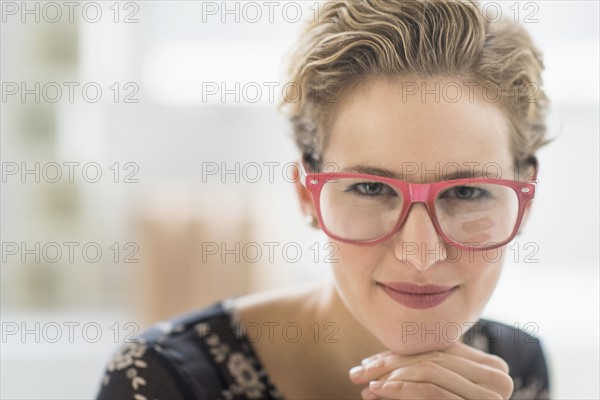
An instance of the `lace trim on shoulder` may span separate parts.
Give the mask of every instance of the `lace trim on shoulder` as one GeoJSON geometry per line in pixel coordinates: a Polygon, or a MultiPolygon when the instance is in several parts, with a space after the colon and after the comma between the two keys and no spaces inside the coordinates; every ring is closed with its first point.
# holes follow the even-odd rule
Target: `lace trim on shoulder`
{"type": "Polygon", "coordinates": [[[107,371],[102,380],[102,385],[108,385],[110,378],[110,373],[125,370],[125,376],[131,383],[133,394],[135,400],[147,400],[147,397],[141,394],[140,391],[147,383],[146,379],[143,376],[143,369],[148,366],[143,358],[148,348],[141,338],[136,341],[128,342],[121,345],[108,362],[106,370],[107,371]]]}
{"type": "Polygon", "coordinates": [[[234,349],[228,344],[223,342],[219,333],[212,324],[202,322],[194,326],[197,335],[201,338],[208,348],[214,362],[219,365],[221,369],[227,371],[232,379],[227,388],[222,391],[223,400],[230,400],[242,395],[249,399],[261,399],[270,398],[284,400],[269,380],[267,374],[254,353],[248,339],[243,333],[242,326],[233,306],[233,297],[222,301],[221,305],[229,320],[230,326],[230,331],[239,345],[239,349],[234,349]]]}

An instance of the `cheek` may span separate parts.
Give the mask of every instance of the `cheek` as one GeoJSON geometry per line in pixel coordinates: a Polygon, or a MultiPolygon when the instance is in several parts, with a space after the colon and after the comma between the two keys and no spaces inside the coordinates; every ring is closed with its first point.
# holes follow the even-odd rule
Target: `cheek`
{"type": "Polygon", "coordinates": [[[334,276],[334,280],[339,294],[349,310],[358,320],[364,323],[364,316],[369,313],[362,311],[370,304],[369,297],[372,296],[375,287],[373,283],[373,274],[383,258],[384,253],[380,246],[360,246],[350,245],[345,243],[335,242],[338,250],[334,258],[338,261],[331,264],[332,272],[334,276]]]}
{"type": "Polygon", "coordinates": [[[373,272],[377,267],[383,257],[383,252],[378,248],[381,246],[357,246],[344,243],[336,242],[337,252],[335,258],[337,262],[332,264],[332,270],[335,277],[339,284],[345,288],[356,289],[367,287],[371,283],[373,272]]]}
{"type": "Polygon", "coordinates": [[[469,311],[469,318],[476,321],[495,290],[501,274],[504,258],[504,248],[501,249],[491,250],[485,253],[483,251],[473,254],[472,262],[467,262],[463,264],[461,268],[464,272],[465,284],[465,291],[463,300],[469,311]]]}

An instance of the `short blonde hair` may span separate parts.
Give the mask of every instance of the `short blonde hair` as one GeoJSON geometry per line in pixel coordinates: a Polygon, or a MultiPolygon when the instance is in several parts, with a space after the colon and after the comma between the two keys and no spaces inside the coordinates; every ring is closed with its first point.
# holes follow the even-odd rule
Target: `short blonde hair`
{"type": "Polygon", "coordinates": [[[350,0],[321,3],[319,19],[309,22],[292,54],[289,70],[290,80],[298,90],[292,96],[285,96],[281,104],[292,124],[295,140],[310,168],[318,169],[320,154],[326,145],[328,125],[335,106],[335,98],[374,78],[391,78],[401,76],[418,76],[428,78],[436,76],[451,76],[488,85],[492,82],[499,94],[497,104],[504,110],[511,127],[511,148],[516,164],[537,166],[535,152],[547,142],[545,121],[548,99],[541,88],[543,67],[542,56],[523,27],[506,19],[495,21],[488,20],[473,2],[452,0],[350,0]]]}

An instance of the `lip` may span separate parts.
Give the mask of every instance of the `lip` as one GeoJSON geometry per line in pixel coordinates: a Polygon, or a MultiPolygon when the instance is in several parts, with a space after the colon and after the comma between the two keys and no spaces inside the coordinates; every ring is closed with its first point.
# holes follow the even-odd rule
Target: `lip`
{"type": "Polygon", "coordinates": [[[426,309],[434,307],[442,303],[454,293],[458,288],[458,286],[424,285],[419,285],[408,282],[377,282],[377,284],[391,299],[407,307],[415,309],[426,309]]]}

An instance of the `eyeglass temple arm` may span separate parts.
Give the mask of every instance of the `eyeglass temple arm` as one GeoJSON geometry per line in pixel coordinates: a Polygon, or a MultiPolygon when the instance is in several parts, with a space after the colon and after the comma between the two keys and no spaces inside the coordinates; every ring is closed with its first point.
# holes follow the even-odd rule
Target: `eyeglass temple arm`
{"type": "Polygon", "coordinates": [[[308,174],[307,169],[308,171],[305,161],[301,158],[297,163],[297,167],[299,172],[299,176],[300,182],[302,185],[306,187],[306,178],[308,174]]]}

